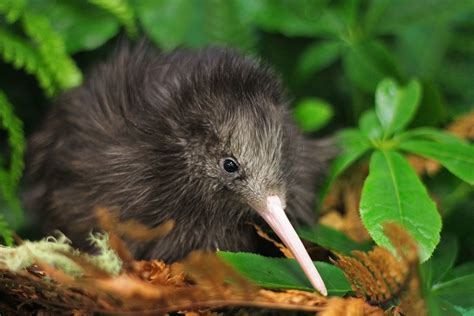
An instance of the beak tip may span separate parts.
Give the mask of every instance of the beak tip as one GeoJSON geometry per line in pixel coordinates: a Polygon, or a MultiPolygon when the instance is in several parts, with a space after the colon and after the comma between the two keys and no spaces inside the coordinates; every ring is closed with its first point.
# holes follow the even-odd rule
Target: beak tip
{"type": "Polygon", "coordinates": [[[266,209],[262,212],[260,214],[271,227],[293,254],[310,281],[314,288],[324,296],[328,295],[325,284],[317,270],[298,236],[284,212],[282,202],[279,197],[274,195],[275,196],[268,196],[266,202],[266,209]]]}

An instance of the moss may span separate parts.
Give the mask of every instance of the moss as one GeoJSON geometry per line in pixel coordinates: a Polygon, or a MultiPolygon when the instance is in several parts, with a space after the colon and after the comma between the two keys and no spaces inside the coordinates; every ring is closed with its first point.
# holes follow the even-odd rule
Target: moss
{"type": "Polygon", "coordinates": [[[90,237],[91,241],[99,250],[99,255],[91,255],[83,254],[73,248],[69,239],[63,233],[58,233],[57,237],[50,236],[39,241],[26,241],[21,245],[14,247],[10,247],[0,246],[0,263],[6,266],[9,270],[17,272],[29,266],[38,261],[46,263],[59,269],[71,276],[80,278],[83,274],[83,270],[80,266],[67,256],[67,254],[82,256],[94,265],[110,274],[115,275],[119,274],[122,267],[122,263],[120,259],[114,251],[110,247],[108,235],[98,233],[90,237]]]}

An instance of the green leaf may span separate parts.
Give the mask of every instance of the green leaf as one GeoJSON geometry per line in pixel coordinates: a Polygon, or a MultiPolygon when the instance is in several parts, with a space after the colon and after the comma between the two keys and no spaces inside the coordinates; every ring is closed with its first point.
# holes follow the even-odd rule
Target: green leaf
{"type": "Polygon", "coordinates": [[[361,218],[365,226],[376,243],[393,250],[389,239],[383,234],[383,224],[387,222],[396,222],[406,229],[418,243],[421,261],[427,260],[431,255],[440,239],[441,219],[435,204],[431,199],[422,183],[407,161],[399,153],[392,151],[375,151],[371,158],[369,175],[364,184],[360,205],[361,218]]]}
{"type": "Polygon", "coordinates": [[[374,110],[370,110],[365,112],[364,113],[359,120],[359,127],[370,140],[378,140],[382,138],[383,131],[379,120],[374,110]]]}
{"type": "Polygon", "coordinates": [[[449,280],[465,276],[472,274],[474,275],[474,262],[468,262],[456,267],[450,271],[448,271],[448,272],[444,278],[444,280],[449,280]]]}
{"type": "Polygon", "coordinates": [[[246,50],[252,49],[255,44],[255,36],[252,22],[259,4],[246,2],[246,6],[238,0],[219,1],[215,0],[194,1],[182,0],[169,1],[165,0],[143,0],[136,3],[137,15],[145,31],[156,44],[166,50],[170,50],[180,45],[190,47],[202,47],[216,44],[242,48],[246,50]]]}
{"type": "Polygon", "coordinates": [[[305,77],[312,74],[317,72],[333,63],[340,55],[341,49],[341,43],[334,41],[324,41],[320,43],[314,44],[305,49],[298,62],[297,69],[299,75],[305,77]]]}
{"type": "Polygon", "coordinates": [[[332,108],[329,103],[323,100],[314,98],[309,98],[301,101],[295,105],[293,112],[293,116],[296,122],[303,131],[308,132],[313,132],[318,130],[327,125],[333,116],[333,112],[332,108]]]}
{"type": "Polygon", "coordinates": [[[89,0],[90,3],[92,3],[108,12],[117,18],[125,28],[128,34],[133,37],[137,35],[137,28],[135,14],[128,0],[89,0]]]}
{"type": "Polygon", "coordinates": [[[53,28],[63,38],[67,51],[70,53],[87,50],[92,50],[102,45],[118,33],[119,29],[119,24],[116,19],[105,11],[82,1],[63,1],[43,0],[33,9],[40,14],[47,16],[53,28]]]}
{"type": "Polygon", "coordinates": [[[380,122],[384,131],[384,138],[391,136],[391,135],[404,129],[413,118],[418,107],[421,95],[421,86],[418,81],[413,80],[404,87],[400,87],[391,79],[385,79],[377,85],[376,96],[376,112],[380,122]]]}
{"type": "Polygon", "coordinates": [[[398,79],[399,75],[398,67],[395,61],[393,54],[388,50],[384,44],[376,41],[370,41],[353,44],[349,47],[349,51],[343,56],[344,68],[349,78],[357,87],[365,92],[372,94],[374,92],[377,85],[384,77],[394,77],[398,79]]]}
{"type": "Polygon", "coordinates": [[[273,32],[280,32],[288,37],[297,36],[306,36],[313,37],[316,35],[336,35],[342,27],[343,22],[340,15],[334,13],[323,7],[325,1],[303,1],[271,0],[264,0],[260,1],[254,1],[262,3],[256,19],[257,24],[266,31],[273,32]]]}
{"type": "Polygon", "coordinates": [[[397,135],[397,139],[403,142],[407,139],[418,139],[416,138],[423,139],[432,140],[436,142],[450,144],[457,144],[466,145],[469,143],[463,139],[447,133],[443,131],[432,128],[425,127],[423,128],[419,128],[407,131],[397,135]]]}
{"type": "Polygon", "coordinates": [[[474,146],[472,145],[457,144],[451,143],[439,143],[421,140],[408,140],[410,141],[405,141],[400,144],[401,149],[429,158],[436,160],[442,164],[447,169],[456,176],[474,186],[474,146]]]}
{"type": "Polygon", "coordinates": [[[336,144],[342,151],[340,155],[332,162],[329,171],[329,175],[321,191],[321,199],[323,199],[327,193],[330,187],[338,176],[344,172],[347,168],[360,158],[371,148],[371,144],[367,137],[360,131],[355,129],[347,129],[340,132],[336,135],[336,144]]]}
{"type": "Polygon", "coordinates": [[[307,227],[299,229],[298,233],[302,238],[312,242],[332,251],[338,252],[347,255],[351,255],[351,250],[356,250],[367,251],[371,249],[371,245],[361,244],[356,242],[348,237],[343,233],[330,227],[323,225],[319,225],[315,228],[311,228],[307,227]]]}
{"type": "MultiPolygon", "coordinates": [[[[240,253],[224,252],[218,252],[218,255],[242,274],[260,286],[272,289],[295,289],[309,291],[315,291],[309,282],[297,262],[293,259],[266,257],[255,254],[239,252],[240,253]]],[[[352,290],[350,285],[345,277],[343,272],[338,268],[325,262],[314,262],[327,287],[329,295],[336,295],[341,296],[352,290]]]]}
{"type": "Polygon", "coordinates": [[[449,302],[454,305],[464,307],[470,308],[474,308],[474,274],[469,275],[454,279],[438,284],[433,287],[432,293],[441,298],[449,302]]]}
{"type": "Polygon", "coordinates": [[[457,257],[458,247],[457,241],[455,237],[450,235],[445,235],[442,239],[436,250],[431,258],[421,266],[421,269],[424,270],[424,274],[429,276],[429,279],[425,281],[427,281],[427,286],[431,287],[432,284],[436,284],[440,282],[452,268],[454,264],[457,257]]]}

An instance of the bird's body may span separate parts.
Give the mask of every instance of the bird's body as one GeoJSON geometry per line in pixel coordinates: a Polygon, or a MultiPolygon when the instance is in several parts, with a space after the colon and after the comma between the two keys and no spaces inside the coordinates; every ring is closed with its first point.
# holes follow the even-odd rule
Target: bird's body
{"type": "Polygon", "coordinates": [[[180,259],[195,248],[256,251],[255,235],[248,221],[261,221],[255,209],[263,207],[264,197],[272,195],[280,197],[293,224],[312,221],[315,185],[325,167],[328,157],[326,144],[305,140],[292,121],[280,82],[270,70],[256,61],[228,50],[208,49],[195,52],[180,50],[167,54],[161,54],[145,45],[133,49],[124,48],[109,61],[97,67],[87,78],[83,85],[59,97],[41,130],[30,139],[28,165],[26,204],[40,219],[46,233],[59,228],[77,245],[84,245],[91,229],[97,228],[93,210],[99,206],[114,210],[122,220],[134,219],[152,227],[172,218],[176,224],[175,229],[166,237],[144,244],[129,244],[133,253],[138,258],[159,258],[169,261],[180,259]]]}

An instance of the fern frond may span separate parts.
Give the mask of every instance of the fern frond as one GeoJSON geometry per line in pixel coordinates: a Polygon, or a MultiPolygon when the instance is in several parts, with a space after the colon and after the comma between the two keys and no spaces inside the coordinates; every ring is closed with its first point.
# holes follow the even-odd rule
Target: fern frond
{"type": "Polygon", "coordinates": [[[0,12],[4,14],[5,14],[6,20],[9,23],[13,23],[19,19],[24,10],[26,4],[26,0],[0,0],[0,12]]]}
{"type": "Polygon", "coordinates": [[[23,28],[25,32],[34,42],[42,59],[44,64],[53,78],[59,89],[64,90],[79,85],[82,80],[82,74],[70,56],[67,54],[64,42],[60,36],[52,28],[47,17],[27,12],[22,17],[23,28]]]}
{"type": "Polygon", "coordinates": [[[7,170],[0,167],[0,192],[13,212],[18,223],[22,221],[23,213],[18,199],[17,192],[18,186],[24,167],[24,162],[23,157],[26,145],[23,129],[23,125],[20,119],[16,117],[13,111],[13,108],[4,94],[0,90],[0,127],[6,130],[8,134],[8,143],[11,149],[10,162],[7,170]]]}
{"type": "Polygon", "coordinates": [[[14,245],[13,244],[13,232],[10,228],[7,222],[3,216],[4,215],[0,214],[0,235],[3,239],[4,243],[8,246],[14,245]]]}
{"type": "Polygon", "coordinates": [[[34,49],[31,45],[21,38],[13,34],[0,30],[0,54],[6,62],[11,63],[17,69],[24,69],[28,74],[35,75],[40,85],[46,93],[46,94],[50,96],[55,92],[56,88],[53,79],[38,53],[34,49]]]}
{"type": "Polygon", "coordinates": [[[137,29],[135,13],[130,4],[128,0],[89,0],[89,2],[107,11],[111,14],[115,16],[125,28],[127,32],[131,37],[135,37],[137,34],[137,29]]]}

